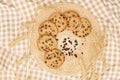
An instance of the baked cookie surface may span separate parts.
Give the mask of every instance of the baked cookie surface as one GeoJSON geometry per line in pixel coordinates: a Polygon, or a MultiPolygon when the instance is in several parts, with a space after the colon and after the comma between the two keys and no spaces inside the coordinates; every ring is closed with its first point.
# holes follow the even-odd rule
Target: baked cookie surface
{"type": "Polygon", "coordinates": [[[56,39],[52,36],[48,35],[43,35],[43,36],[38,38],[37,42],[37,46],[40,51],[47,52],[57,47],[57,43],[56,39]]]}
{"type": "Polygon", "coordinates": [[[88,36],[91,32],[92,30],[92,26],[89,20],[85,18],[81,18],[81,22],[78,27],[76,27],[73,31],[73,33],[77,36],[81,38],[88,36]]]}
{"type": "Polygon", "coordinates": [[[58,68],[64,63],[65,59],[64,53],[57,49],[54,49],[46,53],[44,57],[45,63],[48,67],[53,68],[53,69],[58,68]]]}
{"type": "Polygon", "coordinates": [[[68,10],[70,11],[66,11],[62,14],[64,15],[67,22],[67,28],[66,29],[70,30],[74,30],[77,25],[78,27],[78,25],[80,22],[80,17],[78,13],[72,10],[68,10]]]}
{"type": "Polygon", "coordinates": [[[59,32],[63,31],[65,29],[67,25],[67,21],[66,21],[64,16],[63,15],[63,14],[56,12],[57,13],[53,13],[49,18],[57,27],[58,31],[59,32]]]}
{"type": "Polygon", "coordinates": [[[45,34],[49,35],[56,36],[58,32],[56,25],[50,21],[46,20],[48,21],[45,21],[39,26],[38,31],[40,35],[44,35],[45,34]]]}

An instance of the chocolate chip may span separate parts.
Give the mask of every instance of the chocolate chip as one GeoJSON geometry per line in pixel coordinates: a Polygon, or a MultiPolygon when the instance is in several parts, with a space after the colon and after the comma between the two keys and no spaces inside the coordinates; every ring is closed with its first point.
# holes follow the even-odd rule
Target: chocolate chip
{"type": "Polygon", "coordinates": [[[87,31],[87,29],[83,29],[86,31],[87,31]]]}
{"type": "Polygon", "coordinates": [[[74,48],[75,50],[77,49],[75,48],[74,48]]]}
{"type": "Polygon", "coordinates": [[[77,40],[74,40],[74,42],[77,42],[77,40]]]}
{"type": "Polygon", "coordinates": [[[74,45],[77,46],[79,44],[77,43],[74,45]]]}
{"type": "Polygon", "coordinates": [[[44,42],[41,43],[44,44],[44,42]]]}
{"type": "Polygon", "coordinates": [[[55,62],[58,62],[56,59],[55,62]]]}
{"type": "Polygon", "coordinates": [[[61,13],[60,16],[63,16],[61,13]]]}
{"type": "Polygon", "coordinates": [[[64,55],[62,54],[64,53],[60,53],[60,56],[64,55]]]}
{"type": "Polygon", "coordinates": [[[54,20],[57,21],[57,19],[54,20]]]}
{"type": "Polygon", "coordinates": [[[64,15],[63,18],[65,19],[64,15]]]}
{"type": "Polygon", "coordinates": [[[59,54],[59,52],[56,52],[56,54],[59,54]]]}
{"type": "Polygon", "coordinates": [[[72,41],[68,40],[69,43],[72,44],[72,41]]]}
{"type": "Polygon", "coordinates": [[[46,43],[48,43],[48,40],[45,40],[46,43]]]}
{"type": "Polygon", "coordinates": [[[77,59],[77,54],[75,54],[74,55],[77,59]]]}
{"type": "Polygon", "coordinates": [[[73,53],[73,50],[70,52],[73,53]]]}
{"type": "Polygon", "coordinates": [[[75,15],[72,16],[75,17],[75,15]]]}
{"type": "Polygon", "coordinates": [[[87,27],[90,28],[90,26],[87,27]]]}
{"type": "Polygon", "coordinates": [[[66,45],[67,45],[67,43],[63,44],[66,45]]]}
{"type": "Polygon", "coordinates": [[[63,41],[64,44],[66,41],[63,41]]]}
{"type": "Polygon", "coordinates": [[[57,41],[59,40],[57,39],[56,39],[57,41]]]}
{"type": "Polygon", "coordinates": [[[62,47],[62,45],[59,46],[62,47]]]}
{"type": "Polygon", "coordinates": [[[61,24],[64,25],[64,22],[61,24]]]}
{"type": "Polygon", "coordinates": [[[83,54],[83,52],[80,53],[83,54]]]}
{"type": "Polygon", "coordinates": [[[75,46],[78,45],[78,41],[77,40],[73,41],[75,42],[75,46]]]}
{"type": "Polygon", "coordinates": [[[66,38],[63,39],[66,41],[66,38]]]}
{"type": "Polygon", "coordinates": [[[47,24],[45,24],[45,27],[47,27],[47,24]]]}
{"type": "Polygon", "coordinates": [[[52,39],[50,38],[49,38],[48,41],[52,39]]]}
{"type": "Polygon", "coordinates": [[[75,22],[75,20],[72,21],[75,22]]]}
{"type": "Polygon", "coordinates": [[[42,47],[41,47],[42,49],[44,48],[42,47]]]}
{"type": "Polygon", "coordinates": [[[86,36],[87,36],[87,34],[83,34],[86,36]]]}
{"type": "Polygon", "coordinates": [[[42,32],[42,28],[40,31],[42,32]]]}
{"type": "Polygon", "coordinates": [[[63,49],[64,51],[65,46],[64,44],[63,49]]]}
{"type": "Polygon", "coordinates": [[[84,43],[81,44],[84,45],[84,43]]]}
{"type": "Polygon", "coordinates": [[[47,29],[47,26],[45,26],[45,29],[47,29]]]}
{"type": "Polygon", "coordinates": [[[85,35],[82,36],[85,37],[85,35]]]}
{"type": "Polygon", "coordinates": [[[44,62],[47,63],[47,61],[44,62]]]}
{"type": "Polygon", "coordinates": [[[64,48],[65,51],[67,51],[71,48],[64,48]]]}
{"type": "Polygon", "coordinates": [[[71,52],[68,52],[68,53],[70,57],[71,52]]]}

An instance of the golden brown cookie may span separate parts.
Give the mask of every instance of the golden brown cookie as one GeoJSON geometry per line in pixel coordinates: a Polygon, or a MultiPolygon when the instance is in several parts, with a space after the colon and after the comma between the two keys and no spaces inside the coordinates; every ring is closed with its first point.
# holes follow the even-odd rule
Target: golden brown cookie
{"type": "Polygon", "coordinates": [[[57,43],[56,39],[52,36],[48,35],[43,35],[43,36],[38,38],[37,42],[37,46],[40,51],[47,52],[57,47],[57,43]]]}
{"type": "Polygon", "coordinates": [[[48,68],[53,68],[54,69],[58,68],[64,63],[65,59],[64,53],[57,49],[53,49],[53,50],[48,52],[44,55],[44,59],[46,66],[50,67],[48,68]]]}
{"type": "Polygon", "coordinates": [[[81,22],[80,26],[74,29],[73,32],[75,35],[81,38],[88,36],[91,32],[92,30],[92,26],[90,22],[87,18],[81,18],[81,22]]]}
{"type": "Polygon", "coordinates": [[[66,21],[64,16],[60,13],[56,12],[57,13],[53,13],[50,17],[49,19],[57,26],[58,32],[59,32],[63,31],[66,27],[67,25],[67,21],[66,21]]]}
{"type": "Polygon", "coordinates": [[[80,19],[81,18],[75,17],[71,17],[69,21],[68,20],[67,28],[65,29],[69,30],[73,30],[72,31],[79,26],[81,22],[80,19]]]}
{"type": "Polygon", "coordinates": [[[53,23],[49,21],[45,21],[39,26],[38,31],[40,35],[42,35],[46,34],[49,35],[56,36],[58,32],[57,29],[56,25],[53,23]]]}
{"type": "Polygon", "coordinates": [[[77,27],[80,22],[80,17],[78,13],[72,10],[68,10],[70,11],[66,11],[62,14],[64,15],[67,22],[67,28],[66,29],[70,30],[74,30],[75,28],[76,27],[77,27]]]}

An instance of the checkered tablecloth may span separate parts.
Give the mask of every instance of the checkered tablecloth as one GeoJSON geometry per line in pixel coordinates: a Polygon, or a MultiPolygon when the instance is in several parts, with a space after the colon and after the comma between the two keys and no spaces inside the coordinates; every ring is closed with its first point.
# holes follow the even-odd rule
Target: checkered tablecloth
{"type": "MultiPolygon", "coordinates": [[[[25,61],[17,68],[15,67],[15,63],[20,60],[23,56],[27,54],[28,46],[28,40],[26,39],[17,44],[15,47],[11,48],[8,47],[8,43],[12,41],[18,37],[19,36],[21,36],[27,33],[27,31],[26,29],[22,31],[17,31],[21,26],[21,24],[27,22],[31,21],[31,18],[35,16],[35,7],[36,9],[37,5],[44,6],[50,5],[52,4],[64,2],[71,3],[78,5],[90,11],[97,19],[99,23],[101,29],[105,27],[108,29],[107,35],[108,37],[106,50],[105,55],[106,62],[109,66],[109,69],[103,76],[99,77],[99,80],[120,80],[120,0],[37,0],[0,0],[0,80],[80,80],[81,75],[78,75],[80,74],[71,77],[69,76],[62,76],[56,75],[46,71],[41,70],[38,66],[34,58],[32,57],[25,61]]],[[[101,73],[102,69],[102,62],[98,61],[97,66],[98,73],[101,73]]]]}

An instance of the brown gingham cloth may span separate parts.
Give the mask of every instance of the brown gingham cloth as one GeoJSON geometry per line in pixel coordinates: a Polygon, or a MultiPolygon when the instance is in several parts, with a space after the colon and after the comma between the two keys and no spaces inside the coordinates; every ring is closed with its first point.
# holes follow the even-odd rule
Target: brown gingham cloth
{"type": "MultiPolygon", "coordinates": [[[[80,80],[81,75],[78,74],[78,75],[70,77],[71,76],[62,76],[56,75],[46,71],[41,70],[38,66],[34,58],[32,57],[25,61],[16,69],[16,67],[14,66],[16,62],[20,60],[23,56],[27,54],[28,46],[28,41],[27,39],[23,40],[15,46],[16,47],[10,48],[8,47],[8,43],[12,41],[18,37],[19,36],[21,36],[27,33],[27,30],[19,31],[18,33],[17,29],[21,27],[21,24],[27,22],[31,20],[31,17],[33,17],[35,13],[35,8],[38,6],[36,5],[45,6],[52,4],[64,2],[71,3],[78,5],[90,11],[97,19],[99,23],[101,29],[105,27],[106,27],[108,31],[107,33],[108,39],[105,55],[106,62],[109,66],[109,69],[103,76],[99,77],[99,80],[120,80],[120,0],[39,0],[39,2],[36,0],[0,0],[0,80],[80,80]]],[[[100,61],[98,61],[96,66],[99,74],[102,70],[102,62],[100,61]]]]}

